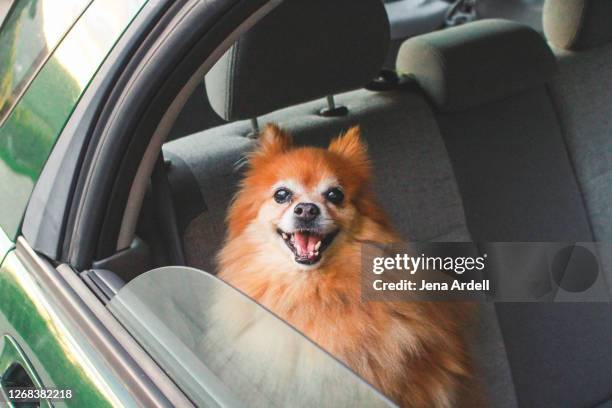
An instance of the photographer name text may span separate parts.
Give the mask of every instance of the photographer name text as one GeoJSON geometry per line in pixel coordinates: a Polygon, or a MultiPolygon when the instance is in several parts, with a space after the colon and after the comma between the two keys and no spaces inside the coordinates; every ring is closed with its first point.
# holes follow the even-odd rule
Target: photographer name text
{"type": "Polygon", "coordinates": [[[386,282],[382,280],[374,280],[373,285],[374,290],[379,291],[464,291],[468,292],[479,291],[490,291],[490,281],[487,279],[480,281],[473,280],[465,282],[456,279],[451,282],[431,282],[423,280],[414,281],[412,280],[401,280],[398,282],[386,282]]]}

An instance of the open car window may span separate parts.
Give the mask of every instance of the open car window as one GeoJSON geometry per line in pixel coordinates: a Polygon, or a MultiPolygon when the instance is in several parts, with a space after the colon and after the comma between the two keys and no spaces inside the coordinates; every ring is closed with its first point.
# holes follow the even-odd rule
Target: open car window
{"type": "Polygon", "coordinates": [[[111,311],[126,328],[197,406],[241,406],[264,407],[302,406],[332,407],[345,406],[394,406],[391,402],[334,358],[267,310],[214,276],[196,269],[184,267],[165,267],[150,271],[129,282],[112,300],[108,306],[111,311]]]}

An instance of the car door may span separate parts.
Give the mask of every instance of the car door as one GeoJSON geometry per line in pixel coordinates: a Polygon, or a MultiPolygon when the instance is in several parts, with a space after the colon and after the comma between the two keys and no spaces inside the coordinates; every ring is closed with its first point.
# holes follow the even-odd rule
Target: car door
{"type": "MultiPolygon", "coordinates": [[[[0,28],[0,198],[0,405],[51,406],[57,404],[69,406],[168,406],[172,404],[152,384],[125,350],[115,346],[108,340],[109,334],[99,329],[100,323],[77,298],[74,291],[63,278],[50,260],[30,248],[30,244],[22,236],[22,223],[28,205],[37,200],[32,194],[56,141],[101,65],[118,40],[146,4],[146,0],[16,0],[2,3],[2,24],[0,28]],[[24,389],[33,390],[25,394],[21,393],[24,389]]],[[[54,214],[49,212],[37,222],[53,224],[54,214]]],[[[160,11],[159,2],[154,2],[152,13],[160,11]]],[[[173,401],[190,404],[179,396],[173,401]]]]}

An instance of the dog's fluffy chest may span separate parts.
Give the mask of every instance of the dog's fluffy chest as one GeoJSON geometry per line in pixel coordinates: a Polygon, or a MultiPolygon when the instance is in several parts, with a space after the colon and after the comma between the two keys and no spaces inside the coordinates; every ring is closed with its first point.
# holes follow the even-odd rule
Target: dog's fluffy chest
{"type": "Polygon", "coordinates": [[[300,276],[279,276],[275,279],[269,275],[265,287],[258,286],[246,287],[240,282],[233,282],[230,278],[229,283],[238,283],[245,293],[301,332],[324,349],[349,366],[367,380],[373,383],[378,382],[374,375],[373,367],[386,367],[385,371],[391,376],[404,370],[406,351],[419,349],[418,340],[407,320],[399,318],[387,304],[372,302],[366,303],[361,300],[358,275],[348,277],[327,276],[323,273],[304,273],[300,276]]]}

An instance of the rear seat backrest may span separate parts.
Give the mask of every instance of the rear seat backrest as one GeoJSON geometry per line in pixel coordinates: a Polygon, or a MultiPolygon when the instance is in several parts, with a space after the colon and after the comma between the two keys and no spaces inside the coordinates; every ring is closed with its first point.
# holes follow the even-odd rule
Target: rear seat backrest
{"type": "MultiPolygon", "coordinates": [[[[475,241],[593,241],[590,224],[554,108],[546,84],[553,76],[555,69],[554,57],[542,38],[534,30],[516,23],[497,21],[482,21],[408,40],[401,48],[398,58],[398,70],[414,76],[431,99],[463,199],[469,229],[475,241]]],[[[608,344],[612,334],[612,307],[608,304],[538,304],[500,303],[496,308],[510,363],[519,405],[532,407],[565,406],[592,406],[605,400],[612,392],[612,352],[608,344]]]]}
{"type": "Polygon", "coordinates": [[[404,43],[398,55],[398,70],[415,76],[436,107],[438,122],[450,154],[465,206],[468,225],[474,239],[482,241],[524,241],[591,240],[587,217],[562,138],[556,116],[544,84],[552,77],[556,69],[554,56],[538,33],[518,23],[500,20],[485,20],[460,27],[417,37],[404,43]],[[572,219],[568,222],[560,222],[567,217],[572,219]]]}
{"type": "MultiPolygon", "coordinates": [[[[559,61],[559,72],[552,81],[550,88],[579,182],[583,192],[587,209],[589,213],[595,238],[599,241],[612,242],[612,0],[578,0],[570,1],[548,0],[544,8],[544,25],[545,33],[559,61]]],[[[612,265],[612,254],[608,254],[611,258],[608,262],[612,265]]]]}

